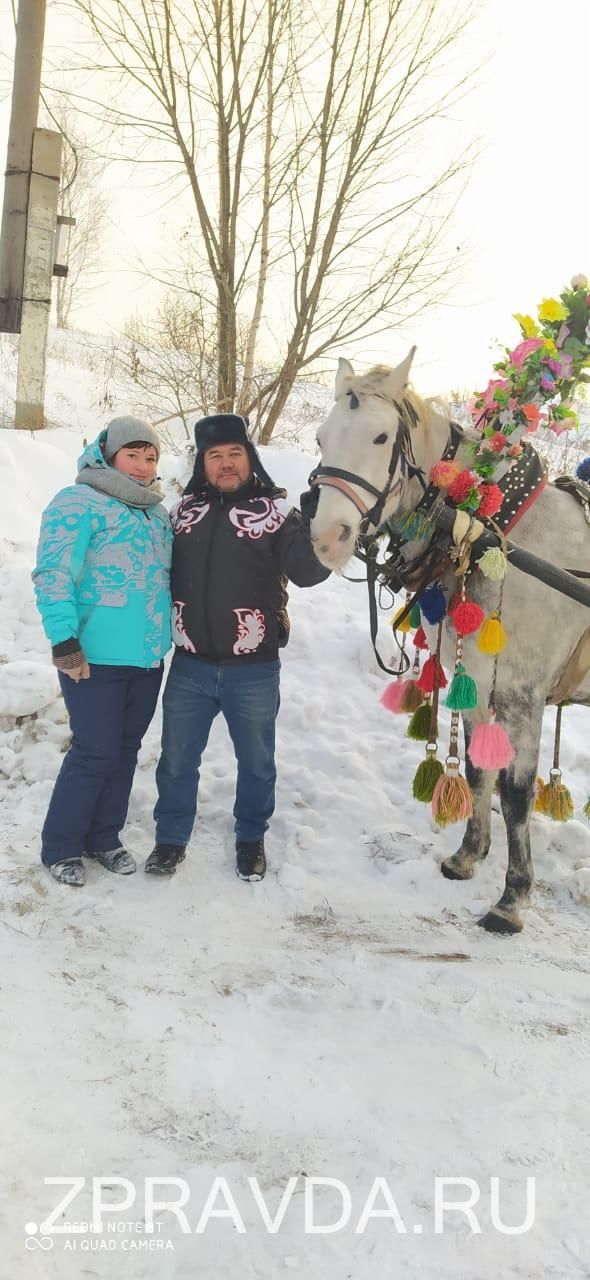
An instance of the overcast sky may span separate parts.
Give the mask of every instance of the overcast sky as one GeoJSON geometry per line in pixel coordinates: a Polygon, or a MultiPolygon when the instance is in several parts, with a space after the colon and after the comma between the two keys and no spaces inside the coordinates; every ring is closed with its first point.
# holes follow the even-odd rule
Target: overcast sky
{"type": "MultiPolygon", "coordinates": [[[[555,293],[578,271],[590,272],[590,118],[587,69],[590,46],[590,0],[562,0],[550,6],[535,0],[482,0],[465,48],[466,65],[483,62],[475,91],[453,112],[458,141],[479,136],[482,149],[453,223],[453,240],[464,255],[464,265],[448,302],[407,327],[341,353],[352,359],[397,362],[411,343],[419,345],[413,377],[418,390],[428,393],[459,388],[471,389],[485,384],[495,354],[494,339],[509,343],[519,336],[511,313],[532,311],[542,297],[555,293]]],[[[174,211],[162,195],[139,190],[142,177],[115,167],[106,178],[111,209],[105,244],[105,277],[77,321],[95,331],[115,331],[132,310],[145,312],[157,303],[159,288],[133,268],[139,254],[155,267],[179,228],[174,211]]],[[[11,0],[0,0],[0,155],[4,166],[10,99],[11,62],[14,43],[11,0]]],[[[57,0],[53,0],[48,13],[47,43],[75,36],[57,0]]]]}

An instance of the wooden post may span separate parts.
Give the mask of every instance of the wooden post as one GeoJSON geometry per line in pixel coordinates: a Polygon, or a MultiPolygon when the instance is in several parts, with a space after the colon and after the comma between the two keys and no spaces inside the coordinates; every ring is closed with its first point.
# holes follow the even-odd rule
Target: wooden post
{"type": "Polygon", "coordinates": [[[0,236],[0,332],[20,333],[23,288],[27,214],[32,163],[33,135],[37,125],[45,22],[46,0],[19,0],[11,114],[8,141],[4,198],[0,236]]]}
{"type": "Polygon", "coordinates": [[[47,345],[51,303],[51,287],[54,261],[55,237],[61,166],[62,134],[38,128],[34,135],[25,260],[23,299],[17,373],[15,427],[32,430],[45,426],[44,406],[47,345]]]}

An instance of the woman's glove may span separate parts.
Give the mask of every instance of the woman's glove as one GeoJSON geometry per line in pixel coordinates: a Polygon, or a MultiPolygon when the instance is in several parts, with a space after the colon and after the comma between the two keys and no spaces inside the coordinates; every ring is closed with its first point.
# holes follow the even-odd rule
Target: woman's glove
{"type": "Polygon", "coordinates": [[[52,647],[52,657],[53,665],[60,671],[77,682],[81,679],[87,679],[91,676],[88,663],[77,639],[73,638],[52,647]]]}

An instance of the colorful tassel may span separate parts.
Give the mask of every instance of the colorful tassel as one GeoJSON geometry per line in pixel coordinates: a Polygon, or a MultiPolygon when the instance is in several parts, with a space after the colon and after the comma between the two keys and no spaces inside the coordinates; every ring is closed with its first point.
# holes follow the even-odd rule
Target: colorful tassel
{"type": "Polygon", "coordinates": [[[545,784],[544,780],[541,776],[537,776],[535,787],[535,796],[533,806],[534,811],[539,812],[544,812],[544,796],[545,784]]]}
{"type": "Polygon", "coordinates": [[[451,710],[461,710],[472,709],[477,706],[478,698],[476,682],[466,673],[463,665],[459,664],[450,685],[445,703],[451,710]]]}
{"type": "Polygon", "coordinates": [[[431,533],[431,526],[430,522],[426,516],[419,512],[414,511],[403,515],[393,522],[395,530],[405,539],[409,541],[419,540],[431,533]]]}
{"type": "Polygon", "coordinates": [[[478,636],[476,642],[478,648],[482,653],[493,656],[499,654],[504,648],[506,644],[507,638],[505,629],[497,613],[493,613],[482,625],[478,636]]]}
{"type": "Polygon", "coordinates": [[[507,567],[507,559],[503,551],[498,547],[492,547],[485,551],[481,558],[477,562],[477,567],[489,580],[501,580],[505,575],[507,567]]]}
{"type": "Polygon", "coordinates": [[[440,662],[434,655],[427,659],[420,676],[416,683],[419,689],[425,694],[432,694],[436,684],[440,688],[445,688],[448,682],[440,662]]]}
{"type": "Polygon", "coordinates": [[[409,615],[406,615],[402,620],[402,616],[405,612],[405,606],[397,611],[391,623],[393,629],[405,633],[409,633],[411,629],[411,625],[409,615]]]}
{"type": "Polygon", "coordinates": [[[413,638],[413,643],[416,649],[425,650],[429,648],[429,644],[423,627],[420,624],[413,638]]]}
{"type": "Polygon", "coordinates": [[[424,700],[424,696],[414,679],[407,679],[403,681],[404,689],[400,701],[400,711],[408,713],[413,713],[422,707],[424,700]]]}
{"type": "Polygon", "coordinates": [[[421,622],[421,612],[419,604],[416,602],[413,606],[410,615],[410,625],[413,630],[420,628],[421,622]]]}
{"type": "Polygon", "coordinates": [[[401,679],[397,679],[386,686],[380,698],[380,702],[383,707],[395,714],[403,713],[402,700],[405,690],[406,681],[401,679]]]}
{"type": "Polygon", "coordinates": [[[573,818],[574,812],[573,800],[570,791],[561,780],[562,775],[560,769],[551,769],[550,774],[550,782],[544,786],[540,800],[541,811],[554,820],[564,822],[573,818]]]}
{"type": "Polygon", "coordinates": [[[467,600],[462,600],[450,611],[449,616],[453,626],[459,635],[466,636],[475,632],[481,625],[485,616],[483,609],[474,602],[467,600]]]}
{"type": "Polygon", "coordinates": [[[421,706],[416,709],[409,722],[407,730],[407,737],[417,741],[428,741],[430,736],[430,726],[432,711],[431,705],[425,701],[421,706]]]}
{"type": "Polygon", "coordinates": [[[438,623],[446,614],[446,600],[439,582],[437,582],[426,589],[419,598],[419,604],[422,613],[427,622],[431,625],[438,623]]]}
{"type": "Polygon", "coordinates": [[[439,780],[444,774],[444,767],[441,761],[436,758],[436,745],[430,745],[427,749],[426,759],[419,764],[413,781],[412,792],[415,800],[425,803],[431,803],[435,788],[439,780]]]}
{"type": "Polygon", "coordinates": [[[458,765],[451,765],[447,762],[446,772],[440,777],[435,786],[432,799],[432,813],[437,824],[443,828],[452,823],[471,817],[473,813],[473,803],[471,791],[465,779],[460,775],[458,765]]]}
{"type": "Polygon", "coordinates": [[[490,711],[489,722],[476,725],[472,734],[468,749],[468,753],[473,764],[477,768],[485,770],[494,770],[507,768],[514,757],[515,753],[505,729],[496,723],[494,711],[490,711]]]}

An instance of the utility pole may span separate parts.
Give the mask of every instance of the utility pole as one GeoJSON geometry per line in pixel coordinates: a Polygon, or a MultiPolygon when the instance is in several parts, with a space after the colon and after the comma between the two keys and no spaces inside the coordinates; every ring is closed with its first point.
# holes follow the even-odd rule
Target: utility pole
{"type": "Polygon", "coordinates": [[[21,325],[28,212],[33,152],[33,142],[38,116],[46,7],[46,0],[19,0],[18,10],[13,88],[0,242],[0,332],[20,333],[21,325]]]}

